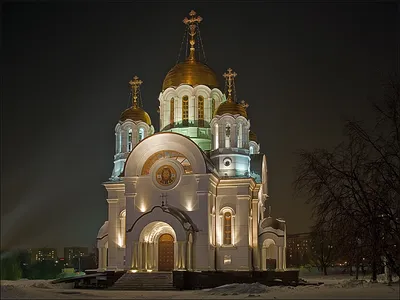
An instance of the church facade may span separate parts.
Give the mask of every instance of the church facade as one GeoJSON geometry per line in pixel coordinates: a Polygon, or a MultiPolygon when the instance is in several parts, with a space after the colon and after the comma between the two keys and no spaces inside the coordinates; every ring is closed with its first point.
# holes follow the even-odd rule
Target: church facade
{"type": "Polygon", "coordinates": [[[136,76],[130,81],[133,105],[123,112],[115,128],[115,145],[114,168],[110,179],[103,184],[108,194],[108,219],[100,229],[97,238],[99,270],[125,270],[133,272],[150,272],[179,270],[200,271],[240,271],[276,269],[286,269],[286,224],[284,220],[276,219],[266,214],[268,195],[268,176],[266,156],[262,153],[256,136],[250,129],[250,120],[246,109],[248,105],[243,101],[237,102],[235,84],[236,73],[231,69],[224,73],[225,89],[221,89],[217,75],[207,64],[201,61],[199,50],[201,41],[198,28],[202,18],[193,11],[183,20],[186,27],[188,51],[183,60],[175,65],[165,77],[159,97],[160,131],[156,133],[149,116],[142,108],[140,89],[143,82],[136,76]]]}

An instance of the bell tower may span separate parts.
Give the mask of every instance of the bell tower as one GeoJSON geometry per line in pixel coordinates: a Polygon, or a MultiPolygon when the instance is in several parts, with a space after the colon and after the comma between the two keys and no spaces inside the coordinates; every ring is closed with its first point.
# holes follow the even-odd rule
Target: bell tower
{"type": "Polygon", "coordinates": [[[236,103],[236,92],[234,80],[237,75],[230,67],[223,75],[226,81],[226,101],[221,104],[216,111],[214,117],[211,122],[212,138],[212,150],[210,156],[218,171],[222,177],[249,177],[250,173],[249,133],[250,123],[247,117],[247,110],[248,104],[243,101],[236,103]]]}
{"type": "Polygon", "coordinates": [[[132,105],[122,113],[120,119],[115,128],[115,144],[114,167],[110,180],[114,181],[119,180],[119,176],[123,171],[125,162],[128,155],[139,142],[150,135],[154,134],[154,128],[151,122],[150,116],[141,108],[141,98],[140,87],[143,82],[139,77],[135,76],[129,82],[131,93],[132,105]]]}

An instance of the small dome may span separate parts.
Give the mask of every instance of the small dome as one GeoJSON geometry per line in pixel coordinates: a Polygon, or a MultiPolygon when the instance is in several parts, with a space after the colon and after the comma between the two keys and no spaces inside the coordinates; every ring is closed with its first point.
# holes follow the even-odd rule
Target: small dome
{"type": "Polygon", "coordinates": [[[187,59],[186,61],[175,65],[167,74],[164,80],[162,89],[164,90],[170,87],[177,87],[182,84],[187,84],[193,87],[197,85],[206,85],[211,89],[219,86],[216,73],[210,68],[206,65],[200,62],[193,60],[187,59]]]}
{"type": "Polygon", "coordinates": [[[258,143],[257,135],[252,131],[250,129],[249,135],[249,139],[250,141],[254,141],[254,142],[258,143]]]}
{"type": "Polygon", "coordinates": [[[270,227],[274,229],[279,229],[283,230],[283,228],[280,222],[276,219],[271,217],[267,217],[260,223],[261,228],[265,228],[270,227]]]}
{"type": "Polygon", "coordinates": [[[232,101],[226,101],[222,103],[221,103],[215,112],[215,115],[220,115],[220,116],[226,113],[233,114],[231,115],[236,115],[238,114],[246,118],[247,118],[247,113],[245,107],[242,105],[232,101]]]}
{"type": "Polygon", "coordinates": [[[106,235],[108,234],[108,221],[105,221],[101,228],[99,229],[97,237],[98,239],[102,238],[106,235]]]}
{"type": "Polygon", "coordinates": [[[133,121],[142,121],[148,124],[149,125],[151,125],[151,121],[150,117],[147,112],[145,112],[142,108],[138,107],[133,107],[133,106],[127,109],[121,114],[120,121],[124,121],[128,119],[129,119],[133,121]]]}

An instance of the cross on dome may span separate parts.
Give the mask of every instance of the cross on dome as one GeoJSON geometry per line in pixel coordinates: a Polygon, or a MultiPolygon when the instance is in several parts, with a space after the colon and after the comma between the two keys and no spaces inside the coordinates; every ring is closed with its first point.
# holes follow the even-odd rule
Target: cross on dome
{"type": "Polygon", "coordinates": [[[196,35],[196,29],[197,25],[204,19],[200,16],[196,16],[196,12],[192,9],[189,13],[190,18],[185,17],[183,20],[184,24],[189,26],[190,33],[191,38],[189,42],[191,47],[190,48],[189,60],[194,60],[195,58],[195,49],[194,44],[195,46],[195,40],[194,36],[196,35]]]}
{"type": "Polygon", "coordinates": [[[186,16],[183,21],[185,25],[190,24],[194,24],[199,23],[204,19],[200,16],[195,17],[197,13],[193,10],[192,9],[189,13],[190,18],[189,20],[186,16]]]}
{"type": "Polygon", "coordinates": [[[143,81],[139,79],[139,77],[135,75],[133,78],[133,80],[130,80],[129,83],[130,84],[132,89],[132,93],[133,107],[136,108],[137,108],[137,101],[139,88],[143,81]]]}
{"type": "Polygon", "coordinates": [[[228,97],[227,101],[232,101],[232,91],[233,81],[234,79],[237,75],[236,71],[235,73],[230,67],[229,69],[228,67],[227,72],[224,73],[223,76],[226,80],[228,87],[228,97]]]}

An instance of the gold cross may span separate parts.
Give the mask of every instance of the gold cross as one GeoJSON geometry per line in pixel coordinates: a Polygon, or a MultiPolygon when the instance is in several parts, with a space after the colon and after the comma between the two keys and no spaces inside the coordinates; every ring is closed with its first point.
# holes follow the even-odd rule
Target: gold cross
{"type": "Polygon", "coordinates": [[[224,73],[223,76],[227,81],[228,87],[228,101],[232,101],[232,84],[233,80],[237,75],[237,73],[233,72],[234,71],[230,68],[228,68],[227,73],[224,73]]]}
{"type": "Polygon", "coordinates": [[[195,17],[197,13],[193,10],[192,9],[189,13],[190,18],[189,20],[186,16],[183,20],[183,23],[186,25],[190,25],[192,24],[199,23],[203,20],[201,16],[199,16],[195,17]]]}
{"type": "Polygon", "coordinates": [[[132,81],[131,79],[129,82],[130,86],[131,84],[132,89],[133,107],[136,108],[138,108],[137,107],[138,90],[143,81],[138,78],[140,77],[134,76],[132,81]]]}
{"type": "Polygon", "coordinates": [[[190,33],[191,38],[189,42],[191,47],[190,48],[189,58],[190,60],[194,60],[195,58],[195,54],[194,56],[195,49],[194,44],[195,46],[195,41],[194,37],[196,33],[196,26],[203,20],[202,17],[198,16],[196,16],[196,12],[193,10],[192,9],[189,13],[190,18],[189,20],[186,16],[183,20],[183,22],[184,24],[189,26],[189,31],[190,29],[189,35],[190,33]]]}
{"type": "Polygon", "coordinates": [[[245,100],[241,100],[240,104],[246,109],[250,106],[249,105],[245,100]]]}

